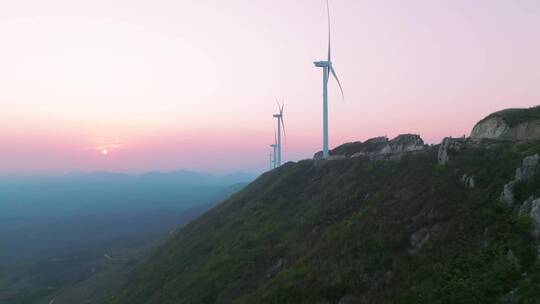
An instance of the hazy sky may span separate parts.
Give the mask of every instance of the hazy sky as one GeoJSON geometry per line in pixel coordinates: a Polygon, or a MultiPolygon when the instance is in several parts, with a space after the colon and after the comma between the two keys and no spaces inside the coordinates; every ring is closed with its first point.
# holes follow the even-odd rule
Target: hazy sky
{"type": "MultiPolygon", "coordinates": [[[[322,113],[322,72],[311,62],[324,59],[326,46],[325,9],[324,0],[172,0],[168,1],[114,0],[0,0],[0,173],[58,173],[76,170],[89,171],[102,170],[136,172],[147,170],[191,169],[216,172],[257,171],[267,168],[269,147],[273,140],[272,114],[276,109],[274,96],[285,100],[285,120],[287,136],[284,160],[296,160],[312,156],[321,147],[322,113]],[[109,155],[101,155],[102,149],[108,149],[109,155]]],[[[439,142],[442,137],[468,134],[474,123],[491,112],[508,107],[524,107],[538,104],[540,99],[540,1],[510,0],[333,0],[333,61],[346,93],[346,103],[341,102],[335,83],[330,84],[330,146],[380,135],[394,136],[401,133],[420,133],[429,144],[439,142]]]]}

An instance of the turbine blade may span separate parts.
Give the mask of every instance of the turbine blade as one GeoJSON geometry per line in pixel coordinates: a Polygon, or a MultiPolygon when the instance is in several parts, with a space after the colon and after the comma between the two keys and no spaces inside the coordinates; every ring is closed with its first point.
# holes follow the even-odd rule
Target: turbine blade
{"type": "Polygon", "coordinates": [[[281,107],[279,101],[277,97],[275,97],[275,100],[279,110],[280,108],[281,110],[281,107]]]}
{"type": "Polygon", "coordinates": [[[327,7],[328,25],[328,62],[331,62],[331,30],[330,15],[329,0],[326,1],[327,7]]]}
{"type": "Polygon", "coordinates": [[[336,80],[340,89],[343,101],[345,101],[344,93],[340,82],[334,69],[332,65],[330,68],[331,73],[336,80]]]}
{"type": "Polygon", "coordinates": [[[286,135],[284,121],[282,116],[280,120],[282,125],[283,131],[283,133],[285,141],[286,143],[286,135]]]}

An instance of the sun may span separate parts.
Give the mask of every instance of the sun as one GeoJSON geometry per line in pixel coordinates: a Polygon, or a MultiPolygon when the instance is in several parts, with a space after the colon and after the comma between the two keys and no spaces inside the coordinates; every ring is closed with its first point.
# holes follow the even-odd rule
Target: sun
{"type": "Polygon", "coordinates": [[[108,155],[108,153],[109,153],[107,149],[103,149],[101,152],[102,155],[108,155]]]}

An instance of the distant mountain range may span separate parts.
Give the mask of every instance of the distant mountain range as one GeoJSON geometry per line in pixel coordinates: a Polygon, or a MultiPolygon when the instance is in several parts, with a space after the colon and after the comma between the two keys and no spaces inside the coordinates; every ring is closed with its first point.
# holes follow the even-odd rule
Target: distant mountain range
{"type": "Polygon", "coordinates": [[[245,183],[253,181],[256,177],[256,175],[240,172],[222,175],[215,175],[192,171],[183,170],[165,172],[155,171],[147,172],[140,174],[130,174],[104,171],[88,172],[81,172],[75,171],[64,175],[54,176],[47,176],[39,177],[18,175],[4,176],[0,176],[0,182],[4,181],[53,180],[57,180],[64,181],[68,180],[77,181],[87,181],[92,182],[96,181],[103,182],[145,182],[172,183],[187,185],[230,185],[240,183],[245,183]]]}

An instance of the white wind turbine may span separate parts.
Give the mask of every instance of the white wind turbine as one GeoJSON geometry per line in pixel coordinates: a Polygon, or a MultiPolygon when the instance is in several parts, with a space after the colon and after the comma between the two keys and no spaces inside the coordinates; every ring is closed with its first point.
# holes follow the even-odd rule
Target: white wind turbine
{"type": "Polygon", "coordinates": [[[331,59],[331,36],[330,13],[329,4],[327,0],[328,30],[328,56],[326,61],[320,61],[314,62],[314,65],[323,69],[323,159],[328,158],[328,97],[328,82],[331,74],[336,80],[341,92],[342,97],[344,98],[343,90],[340,82],[333,67],[331,59]]]}
{"type": "Polygon", "coordinates": [[[281,159],[282,153],[281,134],[282,130],[285,137],[285,129],[284,125],[283,116],[284,103],[280,104],[276,97],[276,102],[278,106],[279,113],[278,114],[274,114],[273,117],[277,119],[277,150],[276,165],[274,166],[278,167],[281,166],[282,162],[282,157],[281,159]]]}

